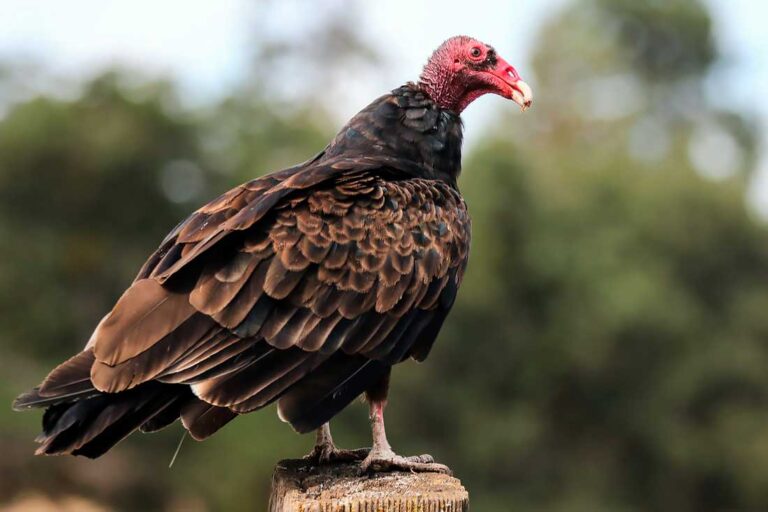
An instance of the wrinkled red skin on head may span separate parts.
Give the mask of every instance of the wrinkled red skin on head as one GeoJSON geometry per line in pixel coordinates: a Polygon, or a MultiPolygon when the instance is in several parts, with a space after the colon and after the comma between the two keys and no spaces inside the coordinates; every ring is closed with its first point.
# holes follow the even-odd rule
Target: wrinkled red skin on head
{"type": "Polygon", "coordinates": [[[508,98],[511,92],[508,84],[489,71],[507,71],[514,79],[519,80],[519,75],[515,69],[498,56],[493,48],[475,39],[465,36],[457,36],[447,40],[433,53],[422,72],[419,83],[423,90],[440,106],[460,114],[471,102],[487,93],[498,94],[508,98]],[[472,53],[474,49],[480,49],[480,54],[476,56],[472,53]]]}

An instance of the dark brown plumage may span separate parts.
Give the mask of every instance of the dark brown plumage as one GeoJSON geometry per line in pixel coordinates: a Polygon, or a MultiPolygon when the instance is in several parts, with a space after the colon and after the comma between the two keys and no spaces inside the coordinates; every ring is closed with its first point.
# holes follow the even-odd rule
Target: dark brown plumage
{"type": "Polygon", "coordinates": [[[467,263],[471,224],[456,182],[460,169],[462,129],[458,113],[432,99],[429,86],[408,84],[374,101],[352,119],[319,155],[300,165],[246,183],[209,202],[178,225],[143,266],[135,280],[95,330],[84,351],[54,369],[39,387],[16,399],[15,408],[46,407],[38,453],[99,456],[135,429],[153,432],[179,419],[195,439],[205,439],[238,415],[278,402],[279,415],[301,433],[319,428],[363,391],[383,402],[391,366],[410,358],[425,359],[455,298],[467,263]]]}

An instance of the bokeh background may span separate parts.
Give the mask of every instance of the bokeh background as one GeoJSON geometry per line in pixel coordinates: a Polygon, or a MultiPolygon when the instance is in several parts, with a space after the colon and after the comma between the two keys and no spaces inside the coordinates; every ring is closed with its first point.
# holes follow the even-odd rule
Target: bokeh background
{"type": "MultiPolygon", "coordinates": [[[[182,432],[179,424],[153,436],[134,435],[100,460],[31,457],[41,414],[9,411],[15,394],[37,383],[51,366],[78,350],[163,236],[187,212],[238,183],[304,159],[321,149],[343,121],[379,94],[416,77],[429,52],[448,36],[465,32],[495,45],[534,88],[537,103],[524,116],[501,98],[484,98],[469,108],[462,187],[474,219],[472,259],[457,303],[428,362],[397,367],[387,416],[390,439],[402,453],[431,452],[464,479],[476,511],[751,511],[768,509],[768,161],[764,154],[768,108],[768,4],[757,0],[405,1],[187,1],[0,0],[0,405],[0,511],[248,511],[264,509],[274,462],[307,453],[314,439],[293,433],[270,409],[238,419],[206,443],[185,442],[173,469],[167,467],[182,432]]],[[[370,443],[365,406],[355,403],[333,423],[337,442],[349,448],[370,443]]]]}

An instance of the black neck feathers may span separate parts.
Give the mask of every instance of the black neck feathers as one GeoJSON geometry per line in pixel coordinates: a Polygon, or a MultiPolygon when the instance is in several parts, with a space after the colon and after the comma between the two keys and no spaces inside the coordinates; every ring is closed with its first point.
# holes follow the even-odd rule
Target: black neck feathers
{"type": "Polygon", "coordinates": [[[326,158],[347,155],[351,157],[366,156],[386,156],[403,163],[401,171],[415,177],[444,180],[455,186],[461,167],[462,124],[458,115],[435,104],[417,85],[409,83],[376,100],[352,118],[333,140],[325,152],[326,158]]]}

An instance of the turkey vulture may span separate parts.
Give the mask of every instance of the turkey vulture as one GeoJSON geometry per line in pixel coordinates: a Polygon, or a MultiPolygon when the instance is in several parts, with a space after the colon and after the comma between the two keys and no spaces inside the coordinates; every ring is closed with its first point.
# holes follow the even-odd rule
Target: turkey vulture
{"type": "Polygon", "coordinates": [[[531,105],[532,90],[492,47],[463,35],[446,40],[430,57],[417,83],[408,83],[379,98],[354,116],[322,152],[305,163],[252,180],[231,190],[198,209],[173,229],[142,267],[134,281],[96,327],[84,350],[55,368],[39,386],[16,398],[14,409],[45,408],[37,454],[71,454],[97,458],[135,430],[154,432],[178,420],[195,440],[205,439],[237,416],[276,402],[279,416],[301,434],[317,429],[317,445],[310,455],[320,462],[364,455],[335,448],[327,422],[363,392],[370,403],[373,445],[362,464],[362,469],[446,470],[428,457],[396,456],[385,438],[383,415],[391,367],[409,358],[424,361],[453,303],[467,264],[471,223],[457,183],[461,165],[462,124],[459,113],[482,94],[494,93],[515,101],[524,110],[531,105]]]}

